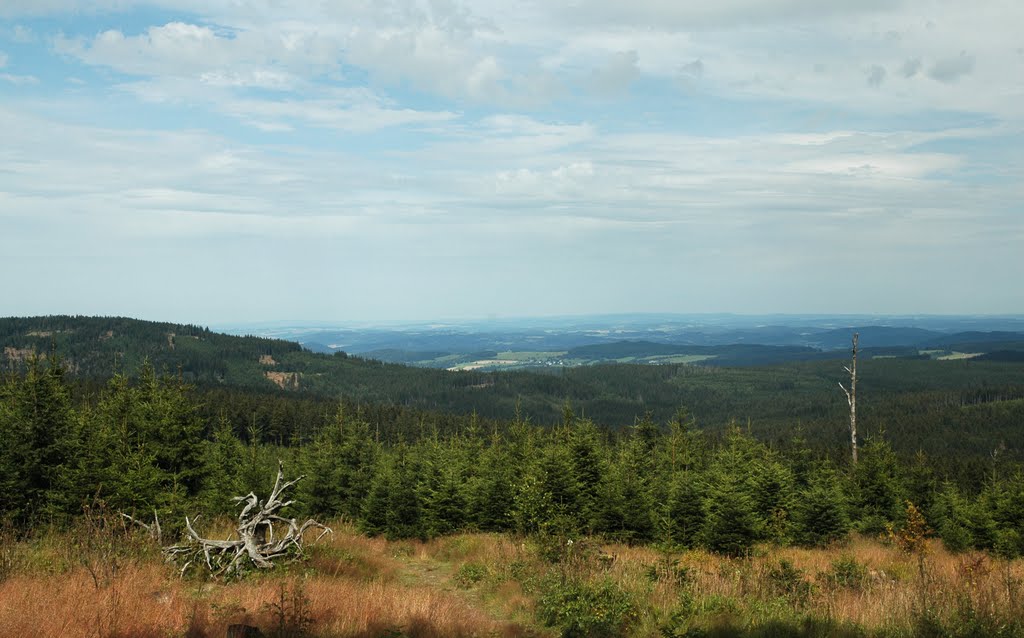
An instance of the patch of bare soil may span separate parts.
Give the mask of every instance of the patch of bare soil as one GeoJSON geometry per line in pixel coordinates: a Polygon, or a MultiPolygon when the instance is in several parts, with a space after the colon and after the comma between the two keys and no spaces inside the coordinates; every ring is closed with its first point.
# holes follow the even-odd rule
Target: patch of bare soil
{"type": "MultiPolygon", "coordinates": [[[[24,362],[36,352],[30,348],[17,348],[8,346],[4,348],[4,358],[5,358],[13,362],[24,362]]],[[[45,358],[45,353],[39,354],[40,358],[45,358]]]]}
{"type": "Polygon", "coordinates": [[[290,390],[299,390],[299,373],[295,372],[285,372],[267,371],[263,373],[265,377],[283,389],[290,390]]]}

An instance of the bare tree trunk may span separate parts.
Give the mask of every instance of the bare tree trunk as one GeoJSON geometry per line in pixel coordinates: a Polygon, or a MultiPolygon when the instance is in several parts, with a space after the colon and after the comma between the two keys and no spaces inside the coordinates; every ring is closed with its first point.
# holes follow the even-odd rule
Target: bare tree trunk
{"type": "Polygon", "coordinates": [[[857,373],[858,333],[854,333],[852,339],[852,361],[851,366],[843,368],[850,374],[850,387],[849,391],[840,381],[839,385],[843,390],[847,397],[850,410],[850,429],[852,461],[855,466],[858,459],[856,422],[856,399],[857,373]]]}

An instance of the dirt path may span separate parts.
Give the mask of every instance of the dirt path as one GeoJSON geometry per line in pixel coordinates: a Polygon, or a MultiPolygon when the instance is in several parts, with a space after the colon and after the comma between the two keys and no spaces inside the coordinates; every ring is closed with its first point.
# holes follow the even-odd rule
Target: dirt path
{"type": "Polygon", "coordinates": [[[524,623],[522,618],[515,617],[506,612],[488,593],[488,586],[483,583],[469,587],[460,587],[455,578],[456,565],[435,560],[409,557],[399,559],[401,566],[401,580],[409,585],[423,586],[442,591],[458,597],[474,608],[485,613],[497,622],[509,625],[510,629],[515,628],[508,635],[543,638],[558,635],[538,628],[531,623],[524,623]]]}

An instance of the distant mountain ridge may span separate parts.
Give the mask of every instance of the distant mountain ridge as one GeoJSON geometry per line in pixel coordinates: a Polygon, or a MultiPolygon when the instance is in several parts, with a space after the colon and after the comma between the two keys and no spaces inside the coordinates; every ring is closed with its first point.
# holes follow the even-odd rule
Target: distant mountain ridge
{"type": "MultiPolygon", "coordinates": [[[[751,424],[766,436],[787,436],[798,423],[814,436],[841,438],[847,407],[836,384],[843,379],[851,329],[833,330],[840,349],[822,350],[808,346],[755,344],[693,345],[621,338],[609,331],[597,340],[582,331],[572,338],[591,341],[552,352],[474,349],[448,356],[444,350],[421,350],[411,355],[420,368],[387,363],[339,353],[312,353],[293,341],[262,336],[231,336],[194,325],[141,321],[119,317],[36,317],[0,319],[0,373],[23,369],[32,353],[62,357],[72,377],[102,384],[114,373],[136,374],[145,359],[159,370],[198,384],[200,392],[270,395],[282,401],[341,400],[414,420],[399,425],[402,432],[417,432],[423,426],[412,411],[506,419],[521,413],[537,424],[557,424],[568,402],[579,413],[614,428],[628,426],[647,413],[663,424],[683,406],[705,427],[723,427],[730,422],[751,424]],[[505,370],[502,365],[521,365],[523,370],[505,370]],[[462,366],[458,372],[434,368],[462,366]],[[442,358],[426,363],[414,357],[442,358]]],[[[906,449],[972,450],[972,454],[988,455],[991,441],[1004,440],[1024,451],[1024,433],[1019,426],[1024,403],[1024,334],[964,331],[940,336],[961,350],[953,352],[932,342],[925,346],[872,346],[872,331],[862,329],[863,423],[881,425],[906,449]],[[948,427],[942,438],[932,438],[937,413],[948,427]]],[[[934,338],[914,331],[902,333],[907,339],[934,338]]],[[[378,356],[409,356],[381,351],[378,356]]],[[[884,331],[893,341],[898,332],[884,331]]]]}

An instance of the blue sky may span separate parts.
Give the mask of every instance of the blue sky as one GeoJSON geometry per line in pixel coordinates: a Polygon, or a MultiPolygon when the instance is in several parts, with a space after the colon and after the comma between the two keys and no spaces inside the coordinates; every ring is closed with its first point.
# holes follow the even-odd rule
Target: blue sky
{"type": "Polygon", "coordinates": [[[300,319],[352,321],[645,312],[827,313],[1024,313],[1024,4],[1017,2],[825,2],[806,0],[491,2],[368,0],[321,2],[158,0],[2,0],[0,6],[0,265],[7,274],[0,315],[64,313],[121,315],[203,323],[300,319]]]}

